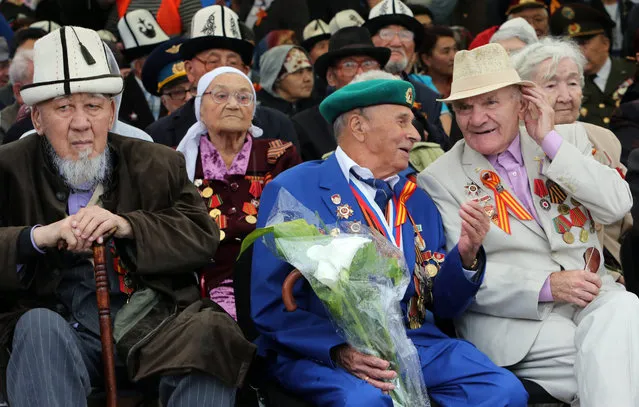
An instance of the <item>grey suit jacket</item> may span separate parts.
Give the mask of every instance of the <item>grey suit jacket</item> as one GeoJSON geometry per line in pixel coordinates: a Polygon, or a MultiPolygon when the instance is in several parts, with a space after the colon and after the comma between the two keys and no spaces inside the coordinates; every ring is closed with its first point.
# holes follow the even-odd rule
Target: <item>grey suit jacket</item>
{"type": "MultiPolygon", "coordinates": [[[[552,162],[545,155],[543,151],[524,130],[520,129],[522,151],[536,212],[541,224],[534,220],[522,221],[510,215],[511,235],[506,234],[503,230],[492,224],[483,244],[487,255],[486,276],[473,305],[456,323],[459,334],[474,344],[500,366],[511,366],[523,359],[530,349],[544,320],[553,309],[554,302],[542,303],[538,301],[541,288],[550,274],[557,271],[583,269],[585,265],[583,254],[588,247],[602,248],[598,240],[592,233],[584,244],[579,239],[580,228],[573,227],[571,231],[576,237],[574,243],[567,244],[553,226],[552,219],[559,215],[556,203],[548,211],[542,209],[539,197],[533,194],[534,179],[551,179],[561,186],[568,196],[565,202],[569,203],[572,197],[589,210],[594,220],[603,224],[610,224],[622,218],[632,207],[632,198],[627,184],[614,169],[603,165],[592,157],[592,147],[581,124],[555,126],[564,140],[552,162]],[[543,165],[539,175],[539,159],[543,165]]],[[[448,240],[447,245],[452,247],[460,236],[461,222],[458,213],[460,205],[469,200],[464,187],[472,181],[494,200],[492,191],[484,187],[478,172],[483,169],[496,171],[486,158],[460,141],[447,153],[438,159],[419,175],[418,182],[433,198],[441,213],[448,240]]],[[[599,267],[599,275],[607,274],[602,258],[599,267]]],[[[505,188],[514,196],[514,192],[504,183],[505,188]]],[[[584,227],[589,228],[589,220],[584,227]]]]}

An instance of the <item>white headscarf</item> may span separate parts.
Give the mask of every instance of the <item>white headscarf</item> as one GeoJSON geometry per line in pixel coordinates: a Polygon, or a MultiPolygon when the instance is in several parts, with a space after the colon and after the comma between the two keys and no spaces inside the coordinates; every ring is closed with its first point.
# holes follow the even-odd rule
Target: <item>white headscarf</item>
{"type": "MultiPolygon", "coordinates": [[[[187,174],[190,180],[194,181],[196,162],[199,150],[199,145],[200,137],[209,131],[201,120],[200,113],[202,95],[217,76],[228,73],[238,74],[244,78],[249,84],[253,94],[254,107],[253,116],[255,115],[256,105],[256,94],[251,79],[241,71],[232,67],[221,67],[213,70],[202,76],[198,82],[197,89],[197,95],[194,104],[195,114],[197,122],[190,127],[185,136],[178,145],[177,150],[185,156],[187,174]]],[[[258,126],[251,125],[247,131],[254,137],[262,137],[263,131],[258,126]]]]}

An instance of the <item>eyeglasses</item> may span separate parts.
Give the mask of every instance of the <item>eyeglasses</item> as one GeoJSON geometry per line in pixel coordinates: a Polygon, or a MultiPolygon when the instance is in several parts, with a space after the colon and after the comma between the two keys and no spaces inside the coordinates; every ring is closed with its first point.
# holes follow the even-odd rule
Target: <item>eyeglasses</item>
{"type": "MultiPolygon", "coordinates": [[[[168,96],[171,100],[176,101],[184,101],[186,98],[188,93],[189,94],[193,95],[192,88],[188,88],[190,89],[178,89],[162,93],[162,96],[168,96]]],[[[196,93],[197,92],[197,88],[195,88],[196,93]]]]}
{"type": "Polygon", "coordinates": [[[378,33],[379,37],[385,41],[391,41],[397,34],[401,42],[409,42],[414,40],[414,33],[409,30],[396,30],[389,28],[381,29],[378,33]]]}
{"type": "Polygon", "coordinates": [[[204,65],[207,72],[222,66],[229,66],[233,67],[238,68],[242,65],[240,61],[233,58],[225,60],[223,60],[217,57],[214,57],[206,61],[196,56],[192,58],[198,61],[204,65]]]}
{"type": "Polygon", "coordinates": [[[360,67],[364,72],[376,69],[379,69],[380,66],[378,62],[373,60],[365,60],[360,62],[354,61],[345,61],[338,64],[337,68],[343,71],[344,74],[349,75],[356,73],[360,67]]]}
{"type": "Polygon", "coordinates": [[[238,104],[242,106],[248,106],[252,103],[254,98],[252,93],[241,91],[232,92],[232,93],[225,91],[209,91],[211,92],[206,92],[199,96],[203,97],[205,95],[210,95],[214,102],[218,104],[224,104],[228,103],[231,97],[235,98],[238,104]]]}

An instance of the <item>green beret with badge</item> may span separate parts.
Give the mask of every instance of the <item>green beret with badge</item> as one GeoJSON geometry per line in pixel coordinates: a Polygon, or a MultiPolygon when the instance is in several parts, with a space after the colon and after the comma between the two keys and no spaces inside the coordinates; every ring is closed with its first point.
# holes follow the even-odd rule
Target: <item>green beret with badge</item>
{"type": "Polygon", "coordinates": [[[327,122],[332,123],[342,114],[358,108],[362,108],[377,105],[389,104],[402,105],[412,109],[415,91],[413,86],[410,82],[402,80],[384,79],[374,79],[350,84],[334,92],[326,98],[320,105],[320,112],[327,122]]]}

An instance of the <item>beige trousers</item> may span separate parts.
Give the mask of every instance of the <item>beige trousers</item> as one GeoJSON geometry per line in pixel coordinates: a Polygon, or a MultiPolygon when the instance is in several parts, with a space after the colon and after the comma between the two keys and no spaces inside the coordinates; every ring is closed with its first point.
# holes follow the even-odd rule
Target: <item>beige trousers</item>
{"type": "Polygon", "coordinates": [[[574,406],[589,407],[639,407],[639,300],[635,294],[626,292],[622,285],[614,283],[611,276],[607,275],[602,278],[602,288],[599,295],[583,309],[570,304],[557,304],[544,323],[528,355],[520,362],[509,368],[519,377],[534,381],[540,385],[554,397],[574,406]]]}

